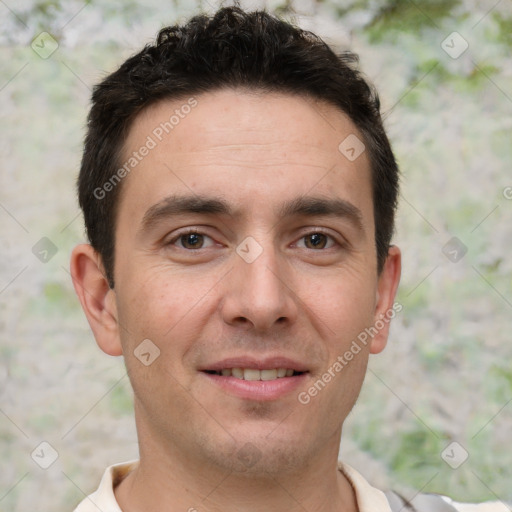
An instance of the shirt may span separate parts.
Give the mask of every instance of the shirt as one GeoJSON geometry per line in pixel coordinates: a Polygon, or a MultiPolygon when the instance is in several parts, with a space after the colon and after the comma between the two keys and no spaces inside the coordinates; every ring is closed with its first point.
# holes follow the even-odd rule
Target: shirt
{"type": "MultiPolygon", "coordinates": [[[[123,479],[131,471],[137,466],[139,461],[135,460],[110,466],[105,470],[98,489],[86,498],[75,508],[74,512],[110,512],[122,512],[115,498],[114,489],[123,479]]],[[[392,512],[387,499],[384,493],[370,485],[362,475],[349,465],[339,462],[339,469],[346,477],[354,489],[359,512],[392,512]]],[[[459,512],[509,512],[509,508],[500,502],[492,502],[477,504],[458,503],[444,497],[442,498],[459,512]]]]}

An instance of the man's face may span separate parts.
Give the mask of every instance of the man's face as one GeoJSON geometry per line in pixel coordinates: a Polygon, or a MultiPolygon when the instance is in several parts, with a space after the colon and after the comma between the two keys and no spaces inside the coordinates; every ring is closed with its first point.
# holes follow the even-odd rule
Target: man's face
{"type": "Polygon", "coordinates": [[[134,392],[139,435],[169,453],[186,455],[188,461],[206,461],[231,470],[278,471],[337,449],[342,424],[355,402],[363,380],[369,352],[378,352],[384,345],[360,344],[361,350],[315,394],[307,391],[345,354],[360,333],[374,324],[378,316],[380,281],[377,273],[370,169],[366,151],[352,162],[338,148],[343,140],[358,133],[352,122],[334,107],[293,96],[222,90],[197,96],[194,108],[182,108],[188,100],[160,102],[137,116],[124,146],[125,160],[152,138],[155,145],[123,181],[116,224],[115,285],[113,301],[119,325],[119,337],[134,392]],[[158,129],[177,110],[182,114],[169,133],[158,129]]]}

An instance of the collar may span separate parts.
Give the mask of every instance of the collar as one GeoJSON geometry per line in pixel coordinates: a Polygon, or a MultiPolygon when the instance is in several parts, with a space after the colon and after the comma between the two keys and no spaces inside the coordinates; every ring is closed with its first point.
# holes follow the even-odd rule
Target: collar
{"type": "MultiPolygon", "coordinates": [[[[108,467],[104,473],[99,486],[97,490],[82,501],[74,512],[96,512],[100,510],[103,512],[122,512],[115,498],[114,492],[114,488],[124,479],[127,474],[137,467],[139,460],[133,460],[127,462],[116,464],[108,467]]],[[[349,465],[339,462],[337,467],[346,477],[352,486],[356,495],[356,499],[358,506],[360,512],[372,512],[376,510],[380,512],[391,512],[388,502],[383,492],[371,486],[362,475],[349,465]]]]}

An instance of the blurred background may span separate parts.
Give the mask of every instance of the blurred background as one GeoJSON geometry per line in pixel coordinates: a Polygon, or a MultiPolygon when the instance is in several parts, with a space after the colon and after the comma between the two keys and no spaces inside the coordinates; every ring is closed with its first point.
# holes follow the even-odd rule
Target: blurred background
{"type": "MultiPolygon", "coordinates": [[[[376,486],[393,488],[410,497],[417,491],[445,493],[460,501],[512,500],[512,342],[512,56],[512,1],[504,0],[270,1],[241,2],[241,7],[266,9],[319,34],[330,44],[359,53],[361,68],[380,92],[386,124],[403,174],[396,242],[402,248],[404,269],[398,300],[404,307],[394,320],[388,348],[380,356],[373,356],[360,399],[345,425],[340,457],[363,473],[376,486]]],[[[200,11],[213,12],[221,3],[213,1],[78,1],[0,0],[0,122],[2,127],[0,179],[0,510],[18,512],[38,509],[67,512],[97,487],[105,466],[138,457],[131,391],[122,358],[107,357],[96,345],[74,293],[68,269],[71,247],[85,240],[82,220],[76,201],[75,186],[92,86],[153,38],[161,27],[179,22],[200,11]]]]}

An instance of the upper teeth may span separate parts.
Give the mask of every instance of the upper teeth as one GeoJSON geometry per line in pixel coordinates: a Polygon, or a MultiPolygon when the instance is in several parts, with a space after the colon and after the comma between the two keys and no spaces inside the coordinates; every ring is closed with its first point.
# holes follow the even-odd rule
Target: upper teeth
{"type": "Polygon", "coordinates": [[[216,373],[225,376],[232,376],[236,378],[251,381],[264,380],[262,381],[273,380],[277,378],[290,377],[294,374],[294,370],[283,368],[261,370],[249,368],[226,368],[216,373]]]}

